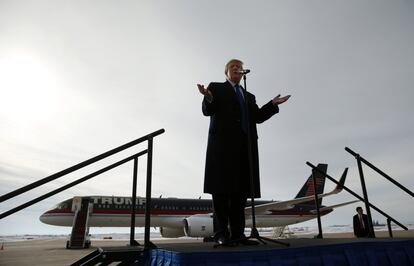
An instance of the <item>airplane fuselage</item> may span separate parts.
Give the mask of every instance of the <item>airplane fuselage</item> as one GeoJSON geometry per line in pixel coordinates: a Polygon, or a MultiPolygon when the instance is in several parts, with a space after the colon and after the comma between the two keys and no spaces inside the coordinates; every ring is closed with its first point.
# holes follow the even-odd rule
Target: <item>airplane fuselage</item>
{"type": "MultiPolygon", "coordinates": [[[[177,225],[184,225],[184,219],[194,216],[207,215],[213,212],[211,199],[189,199],[167,198],[153,198],[151,201],[151,227],[177,227],[177,225]]],[[[132,200],[128,197],[117,197],[91,196],[83,198],[89,198],[90,212],[88,225],[91,227],[129,227],[131,224],[131,218],[132,200]]],[[[272,227],[298,223],[315,218],[314,206],[306,205],[297,205],[293,209],[277,211],[271,211],[264,215],[259,215],[255,218],[257,227],[272,227]]],[[[41,221],[48,224],[60,226],[72,226],[73,220],[75,213],[72,204],[73,199],[69,199],[60,203],[54,208],[44,213],[40,218],[41,221]]],[[[136,226],[140,227],[144,226],[145,198],[138,197],[136,201],[136,226]]],[[[251,226],[251,217],[246,216],[246,227],[251,226]]],[[[256,205],[266,204],[273,201],[255,201],[256,205]]],[[[324,211],[323,216],[331,211],[324,211]]],[[[247,206],[251,205],[249,200],[247,206]]]]}

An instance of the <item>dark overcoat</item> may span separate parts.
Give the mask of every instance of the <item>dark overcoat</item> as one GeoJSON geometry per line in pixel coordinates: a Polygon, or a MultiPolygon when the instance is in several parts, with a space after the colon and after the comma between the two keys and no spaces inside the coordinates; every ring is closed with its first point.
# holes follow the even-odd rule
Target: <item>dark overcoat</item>
{"type": "MultiPolygon", "coordinates": [[[[210,116],[210,121],[206,159],[204,187],[204,192],[212,194],[243,194],[250,198],[251,195],[248,163],[247,156],[247,138],[241,127],[241,110],[236,93],[232,85],[227,81],[223,83],[211,83],[208,87],[214,97],[210,103],[205,97],[202,103],[202,111],[205,116],[210,116]]],[[[244,98],[247,99],[249,111],[249,121],[251,136],[254,180],[255,182],[255,198],[260,198],[259,161],[258,154],[257,131],[256,124],[264,122],[279,111],[278,106],[274,106],[270,101],[262,107],[258,108],[253,94],[246,92],[243,88],[244,94],[244,98]]]]}

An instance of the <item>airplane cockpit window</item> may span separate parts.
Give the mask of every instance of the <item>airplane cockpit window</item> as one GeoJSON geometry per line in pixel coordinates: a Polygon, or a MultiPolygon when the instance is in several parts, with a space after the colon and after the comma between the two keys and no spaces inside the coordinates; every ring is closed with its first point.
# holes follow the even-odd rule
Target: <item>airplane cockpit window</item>
{"type": "Polygon", "coordinates": [[[68,203],[67,202],[63,202],[58,204],[55,206],[55,209],[60,209],[58,210],[63,209],[69,208],[68,207],[68,203]]]}

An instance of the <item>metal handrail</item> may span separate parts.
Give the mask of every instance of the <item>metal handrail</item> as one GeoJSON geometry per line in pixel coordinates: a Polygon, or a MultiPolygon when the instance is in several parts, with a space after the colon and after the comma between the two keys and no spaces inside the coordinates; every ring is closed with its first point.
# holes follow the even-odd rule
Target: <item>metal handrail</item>
{"type": "Polygon", "coordinates": [[[357,153],[347,147],[345,147],[345,150],[351,154],[358,160],[359,160],[381,175],[387,179],[402,190],[404,191],[413,197],[414,197],[414,193],[401,184],[397,181],[392,178],[381,170],[372,164],[357,153]]]}
{"type": "Polygon", "coordinates": [[[10,210],[0,214],[0,219],[1,219],[36,203],[49,197],[81,183],[107,171],[134,159],[133,182],[131,218],[131,231],[130,242],[131,246],[136,244],[134,239],[135,215],[136,192],[137,176],[137,170],[138,158],[144,154],[148,155],[147,161],[146,196],[145,219],[145,240],[144,249],[147,250],[156,246],[150,242],[150,234],[149,230],[150,226],[151,200],[152,165],[153,147],[153,138],[165,132],[165,129],[160,129],[135,140],[108,151],[56,173],[11,192],[5,194],[0,197],[0,203],[54,180],[108,157],[140,143],[148,140],[148,147],[147,149],[110,165],[59,188],[34,199],[10,210]]]}
{"type": "MultiPolygon", "coordinates": [[[[363,170],[362,163],[364,163],[372,169],[387,179],[402,190],[414,197],[414,193],[405,187],[385,173],[358,154],[346,146],[344,149],[356,158],[358,167],[361,184],[362,189],[364,196],[365,207],[367,212],[369,227],[369,236],[375,237],[375,235],[372,224],[372,218],[370,210],[368,203],[369,201],[365,181],[363,170]]],[[[390,237],[392,237],[392,231],[389,218],[387,220],[388,228],[390,237]]]]}
{"type": "MultiPolygon", "coordinates": [[[[306,164],[312,168],[312,169],[317,171],[318,172],[323,175],[330,180],[341,187],[348,192],[357,198],[362,201],[364,201],[364,199],[356,193],[351,190],[352,189],[347,188],[344,184],[340,184],[340,182],[339,182],[326,173],[325,173],[319,169],[311,163],[310,162],[306,162],[306,164]]],[[[389,215],[384,212],[380,209],[374,205],[368,202],[368,205],[384,216],[398,225],[405,230],[408,230],[408,228],[399,222],[389,215]]]]}
{"type": "Polygon", "coordinates": [[[39,186],[59,178],[70,173],[101,160],[110,156],[140,143],[148,140],[152,138],[165,132],[165,129],[160,129],[142,137],[135,140],[113,149],[92,158],[80,163],[49,176],[13,191],[5,194],[0,197],[0,203],[23,193],[33,189],[39,186]]]}
{"type": "Polygon", "coordinates": [[[112,164],[95,172],[85,176],[57,189],[38,197],[26,203],[12,209],[1,214],[0,215],[0,219],[4,218],[14,213],[32,205],[38,202],[50,197],[67,189],[86,181],[96,176],[108,171],[125,163],[131,160],[143,155],[147,153],[147,149],[138,153],[128,157],[122,160],[112,164]]]}

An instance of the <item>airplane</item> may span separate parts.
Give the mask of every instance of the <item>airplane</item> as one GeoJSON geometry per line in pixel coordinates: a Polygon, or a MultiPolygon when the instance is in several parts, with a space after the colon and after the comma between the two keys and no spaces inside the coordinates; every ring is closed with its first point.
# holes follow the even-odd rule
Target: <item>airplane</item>
{"type": "MultiPolygon", "coordinates": [[[[184,236],[191,237],[202,237],[206,239],[213,235],[213,211],[211,199],[197,199],[163,198],[151,198],[151,227],[159,227],[161,236],[167,238],[175,238],[184,236]]],[[[76,197],[63,201],[53,208],[40,215],[40,221],[46,224],[61,226],[72,226],[72,232],[76,225],[75,221],[78,212],[86,210],[84,226],[88,232],[90,227],[131,227],[131,210],[132,202],[131,197],[103,196],[76,197]]],[[[313,178],[311,174],[294,199],[284,201],[262,200],[255,200],[256,227],[279,227],[303,222],[317,217],[314,196],[313,178]]],[[[344,206],[357,201],[352,201],[330,206],[321,206],[322,198],[328,196],[336,194],[342,191],[341,185],[337,185],[331,192],[323,194],[325,182],[325,177],[316,172],[316,185],[321,216],[332,212],[334,208],[344,206]]],[[[136,214],[135,227],[144,227],[145,218],[145,197],[136,197],[136,214]]],[[[248,201],[245,209],[246,219],[246,227],[252,227],[251,213],[252,209],[251,202],[248,201]]],[[[339,183],[344,185],[348,169],[346,168],[343,173],[339,183]]],[[[318,168],[324,172],[327,172],[327,164],[318,164],[318,168]]]]}

